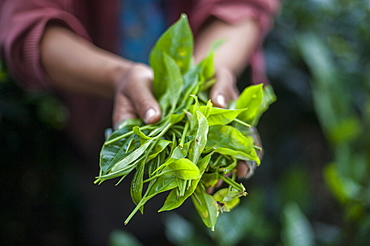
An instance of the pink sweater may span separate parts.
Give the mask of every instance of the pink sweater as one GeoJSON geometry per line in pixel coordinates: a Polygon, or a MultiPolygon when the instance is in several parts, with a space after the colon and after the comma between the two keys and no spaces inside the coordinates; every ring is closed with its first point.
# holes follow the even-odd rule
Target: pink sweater
{"type": "MultiPolygon", "coordinates": [[[[11,75],[20,85],[31,89],[52,88],[51,84],[40,63],[39,43],[46,24],[51,20],[59,21],[79,35],[100,47],[113,52],[117,51],[118,40],[117,36],[118,0],[0,0],[0,51],[11,75]]],[[[265,75],[263,58],[261,50],[261,46],[264,36],[271,27],[272,21],[280,6],[280,0],[179,0],[175,1],[168,1],[168,22],[173,23],[183,12],[187,13],[195,36],[199,28],[211,15],[230,23],[237,22],[246,18],[252,18],[257,21],[260,31],[260,44],[253,53],[248,62],[252,70],[252,83],[266,83],[267,79],[265,75]]],[[[70,111],[70,123],[67,129],[71,137],[84,152],[96,150],[103,140],[103,130],[111,125],[111,114],[112,102],[104,99],[75,94],[64,91],[58,92],[70,111]]]]}

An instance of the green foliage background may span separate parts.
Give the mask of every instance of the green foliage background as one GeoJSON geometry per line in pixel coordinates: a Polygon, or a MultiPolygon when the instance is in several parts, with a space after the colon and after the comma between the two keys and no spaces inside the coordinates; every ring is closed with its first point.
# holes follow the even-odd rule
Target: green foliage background
{"type": "MultiPolygon", "coordinates": [[[[370,1],[332,0],[307,0],[301,1],[285,0],[272,32],[268,36],[265,43],[268,74],[278,99],[262,117],[259,124],[259,130],[265,150],[265,155],[261,165],[252,178],[244,182],[249,194],[235,210],[221,215],[215,232],[210,232],[192,215],[184,217],[175,213],[167,213],[163,215],[168,243],[175,245],[366,245],[370,237],[370,38],[369,24],[370,20],[370,1]]],[[[67,241],[66,245],[78,243],[80,226],[75,220],[80,216],[79,204],[69,180],[73,167],[64,164],[69,161],[64,153],[69,150],[61,144],[61,130],[68,115],[62,105],[51,95],[27,93],[21,91],[7,79],[5,73],[0,73],[0,156],[2,176],[1,180],[0,227],[0,240],[8,244],[46,241],[53,242],[53,238],[63,238],[67,241]],[[46,228],[50,220],[59,221],[53,229],[39,231],[31,225],[37,219],[41,228],[46,228]],[[50,215],[49,219],[40,219],[40,215],[46,212],[50,215]],[[45,193],[53,195],[45,200],[45,193]]],[[[137,239],[123,231],[113,231],[110,240],[111,245],[125,245],[129,242],[141,245],[137,239]]],[[[240,87],[246,86],[242,77],[240,87]]]]}
{"type": "MultiPolygon", "coordinates": [[[[366,26],[370,19],[370,1],[347,1],[341,0],[311,1],[300,1],[286,0],[276,21],[274,29],[267,37],[265,47],[269,77],[279,99],[262,118],[259,128],[266,154],[254,177],[246,185],[249,195],[242,205],[230,213],[222,215],[215,233],[209,234],[213,244],[222,245],[366,245],[370,237],[370,96],[369,55],[370,32],[366,26]]],[[[168,235],[177,235],[182,230],[174,231],[181,218],[177,217],[168,219],[168,235]]],[[[192,230],[191,236],[197,238],[196,230],[192,230]]],[[[175,238],[176,244],[184,245],[175,238]]]]}

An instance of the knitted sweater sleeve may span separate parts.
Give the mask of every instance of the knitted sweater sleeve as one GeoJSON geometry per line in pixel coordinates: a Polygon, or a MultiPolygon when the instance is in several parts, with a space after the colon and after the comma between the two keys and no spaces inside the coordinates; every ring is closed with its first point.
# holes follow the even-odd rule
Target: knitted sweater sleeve
{"type": "Polygon", "coordinates": [[[7,68],[13,78],[23,86],[31,89],[50,88],[50,83],[40,62],[40,42],[46,25],[51,21],[56,21],[72,30],[84,38],[89,39],[87,32],[75,14],[77,7],[76,1],[70,0],[0,0],[0,44],[1,54],[6,63],[7,68]]]}

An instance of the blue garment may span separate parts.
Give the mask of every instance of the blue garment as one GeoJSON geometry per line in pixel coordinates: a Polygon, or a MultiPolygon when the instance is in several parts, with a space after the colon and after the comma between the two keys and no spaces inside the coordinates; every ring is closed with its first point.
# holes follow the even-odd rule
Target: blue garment
{"type": "Polygon", "coordinates": [[[166,20],[162,0],[121,0],[120,25],[120,42],[121,46],[120,55],[127,59],[137,62],[140,62],[148,64],[149,58],[149,53],[155,42],[166,29],[166,20]]]}

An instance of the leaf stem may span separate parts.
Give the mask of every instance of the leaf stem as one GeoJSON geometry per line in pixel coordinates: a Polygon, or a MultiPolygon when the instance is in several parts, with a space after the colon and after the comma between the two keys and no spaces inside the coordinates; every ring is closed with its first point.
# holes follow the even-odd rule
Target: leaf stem
{"type": "Polygon", "coordinates": [[[135,131],[132,131],[128,132],[124,134],[120,135],[120,136],[105,142],[104,145],[108,145],[113,143],[121,139],[129,136],[135,133],[133,132],[135,131]]]}
{"type": "Polygon", "coordinates": [[[185,138],[186,138],[189,127],[189,121],[187,121],[184,128],[183,133],[181,137],[180,144],[178,144],[182,147],[184,146],[185,138]]]}
{"type": "Polygon", "coordinates": [[[166,124],[163,130],[161,130],[161,132],[155,137],[154,138],[154,139],[158,139],[163,136],[172,125],[171,121],[169,124],[168,122],[167,126],[166,124]]]}
{"type": "MultiPolygon", "coordinates": [[[[131,135],[134,134],[134,131],[130,131],[115,138],[105,142],[104,145],[108,145],[113,143],[121,139],[131,135]]],[[[140,127],[141,132],[143,130],[144,130],[148,129],[153,126],[151,125],[147,125],[140,127]]]]}
{"type": "Polygon", "coordinates": [[[239,191],[245,192],[245,188],[239,184],[237,183],[233,180],[223,175],[218,175],[220,179],[221,179],[225,182],[230,185],[234,188],[239,191]]]}
{"type": "Polygon", "coordinates": [[[251,126],[251,125],[238,119],[239,118],[235,118],[234,121],[242,125],[247,127],[248,128],[252,127],[251,126]]]}
{"type": "Polygon", "coordinates": [[[147,196],[151,187],[148,187],[148,188],[145,193],[143,198],[140,201],[135,208],[129,215],[124,222],[125,225],[127,225],[131,219],[142,206],[150,199],[150,196],[148,200],[148,197],[147,196]]]}

